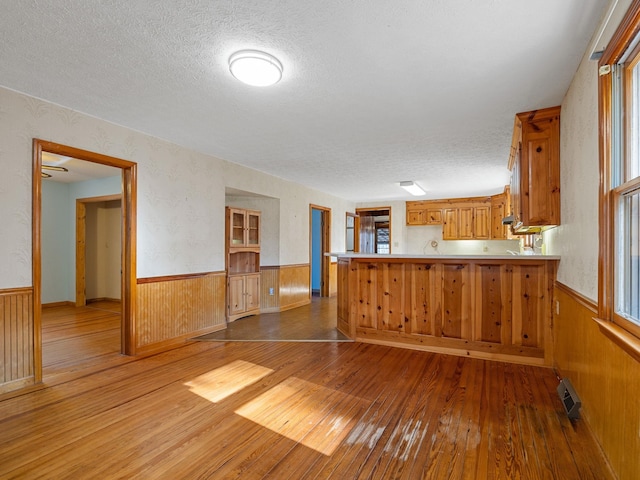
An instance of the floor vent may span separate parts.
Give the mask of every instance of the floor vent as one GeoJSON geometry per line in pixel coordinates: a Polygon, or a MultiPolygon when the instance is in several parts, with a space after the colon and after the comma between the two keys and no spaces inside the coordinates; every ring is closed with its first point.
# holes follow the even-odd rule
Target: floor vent
{"type": "Polygon", "coordinates": [[[571,383],[568,378],[563,378],[557,388],[558,394],[562,402],[566,412],[569,418],[574,419],[579,418],[579,410],[581,406],[581,402],[571,383]]]}

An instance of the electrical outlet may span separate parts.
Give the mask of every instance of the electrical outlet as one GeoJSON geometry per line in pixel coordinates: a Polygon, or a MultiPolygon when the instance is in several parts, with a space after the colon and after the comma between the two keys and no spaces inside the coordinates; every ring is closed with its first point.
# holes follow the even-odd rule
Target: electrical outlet
{"type": "Polygon", "coordinates": [[[274,289],[275,288],[271,287],[269,289],[269,295],[272,296],[274,295],[274,289]]]}
{"type": "Polygon", "coordinates": [[[559,300],[556,300],[556,315],[560,315],[560,305],[559,300]]]}

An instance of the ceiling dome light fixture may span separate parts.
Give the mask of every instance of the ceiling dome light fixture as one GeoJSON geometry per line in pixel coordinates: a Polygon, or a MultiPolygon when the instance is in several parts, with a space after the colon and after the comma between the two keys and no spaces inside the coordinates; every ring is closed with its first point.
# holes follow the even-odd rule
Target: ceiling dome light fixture
{"type": "Polygon", "coordinates": [[[229,59],[229,69],[233,76],[242,82],[254,86],[269,86],[278,82],[282,77],[283,67],[280,61],[272,55],[256,50],[242,50],[231,55],[229,59]]]}

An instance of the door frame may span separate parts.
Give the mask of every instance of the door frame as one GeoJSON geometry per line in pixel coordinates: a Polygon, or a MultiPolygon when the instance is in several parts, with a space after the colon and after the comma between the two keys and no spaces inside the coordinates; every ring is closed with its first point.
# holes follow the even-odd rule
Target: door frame
{"type": "MultiPolygon", "coordinates": [[[[120,194],[102,196],[76,199],[76,218],[75,259],[76,270],[75,273],[75,307],[86,306],[86,205],[89,203],[96,203],[106,201],[120,200],[122,208],[122,195],[120,194]]],[[[122,284],[122,274],[120,283],[122,284]]]]}
{"type": "Polygon", "coordinates": [[[137,199],[137,163],[52,142],[33,138],[33,159],[32,226],[33,303],[34,367],[35,382],[42,382],[42,344],[41,301],[42,263],[41,240],[42,206],[42,180],[41,176],[42,160],[42,151],[119,168],[122,172],[122,277],[121,288],[122,308],[121,331],[121,352],[126,355],[135,355],[135,319],[136,283],[137,279],[136,266],[137,199]]]}
{"type": "Polygon", "coordinates": [[[330,252],[330,241],[331,209],[327,207],[311,204],[309,206],[309,250],[310,268],[309,272],[310,276],[309,291],[310,297],[312,292],[312,265],[313,221],[313,209],[321,211],[321,259],[320,263],[321,267],[321,274],[320,297],[329,297],[330,260],[332,259],[324,254],[330,252]]]}
{"type": "MultiPolygon", "coordinates": [[[[393,253],[392,252],[392,217],[391,206],[383,206],[379,207],[372,207],[356,208],[356,227],[359,236],[360,224],[359,220],[361,216],[377,216],[374,214],[378,213],[381,214],[381,212],[387,211],[389,218],[389,254],[393,253]]],[[[359,247],[359,240],[358,242],[358,249],[359,247]]]]}

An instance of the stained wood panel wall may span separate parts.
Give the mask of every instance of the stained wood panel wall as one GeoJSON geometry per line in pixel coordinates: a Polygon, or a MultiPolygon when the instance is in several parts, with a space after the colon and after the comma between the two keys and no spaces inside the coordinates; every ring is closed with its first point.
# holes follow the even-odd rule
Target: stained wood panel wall
{"type": "Polygon", "coordinates": [[[261,312],[266,313],[283,311],[310,303],[311,292],[310,277],[310,268],[309,264],[298,264],[296,265],[274,266],[261,267],[261,312]],[[270,288],[273,288],[274,295],[270,295],[270,288]]]}
{"type": "Polygon", "coordinates": [[[610,464],[620,479],[635,479],[640,471],[640,409],[637,402],[640,397],[640,363],[626,353],[603,334],[593,319],[597,314],[597,305],[561,284],[557,284],[553,296],[559,304],[559,314],[554,312],[554,357],[556,366],[561,376],[569,378],[582,402],[581,414],[589,424],[608,458],[610,464]]]}
{"type": "Polygon", "coordinates": [[[137,353],[162,349],[191,337],[225,328],[225,305],[226,278],[224,272],[215,272],[196,276],[160,277],[149,279],[139,279],[137,289],[136,318],[136,349],[137,353]]]}
{"type": "Polygon", "coordinates": [[[304,305],[310,303],[311,290],[310,277],[310,264],[298,264],[296,265],[288,265],[280,266],[279,277],[280,290],[279,295],[280,310],[282,311],[304,305]]]}
{"type": "Polygon", "coordinates": [[[261,267],[260,272],[261,277],[260,278],[260,302],[261,312],[265,313],[274,312],[278,312],[280,303],[279,301],[280,297],[279,293],[280,287],[280,282],[279,267],[275,266],[270,266],[266,267],[261,267]],[[270,289],[273,289],[273,295],[270,294],[270,289]]]}
{"type": "Polygon", "coordinates": [[[33,288],[24,288],[22,289],[10,289],[0,291],[0,331],[2,335],[0,342],[0,393],[15,390],[34,383],[34,341],[33,318],[33,288]]]}
{"type": "Polygon", "coordinates": [[[344,259],[340,266],[339,277],[338,322],[342,330],[361,340],[377,343],[401,343],[415,348],[438,349],[445,352],[537,364],[552,365],[551,332],[551,309],[552,287],[555,276],[555,261],[469,261],[461,262],[449,260],[381,259],[344,259]]]}

